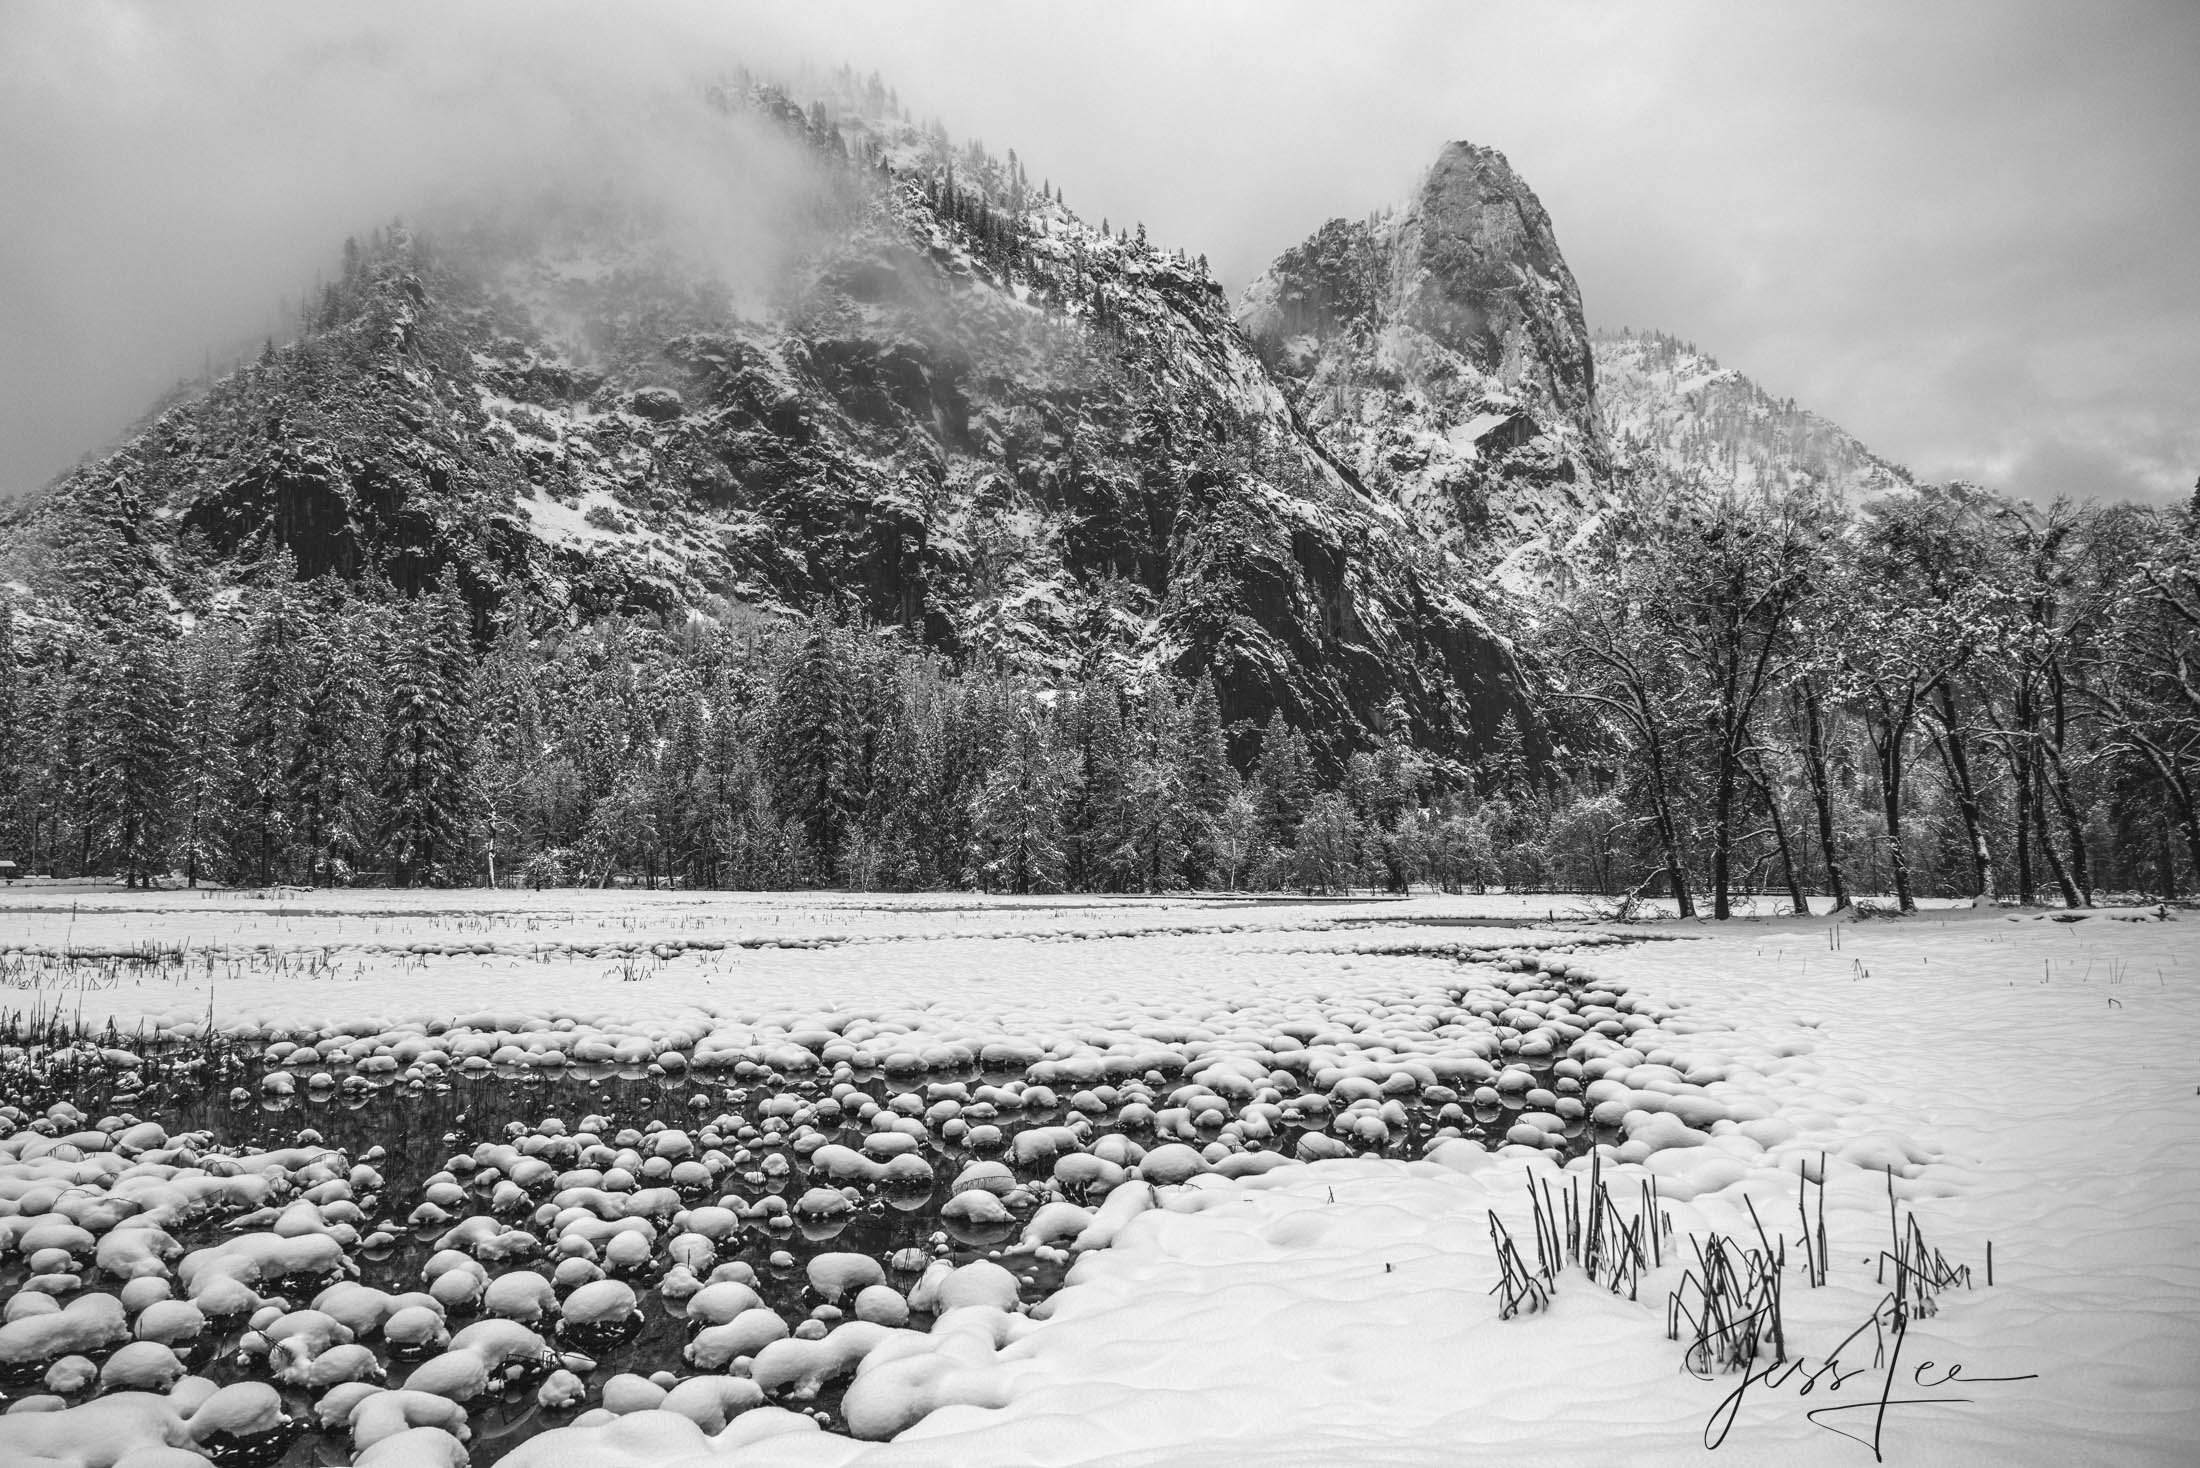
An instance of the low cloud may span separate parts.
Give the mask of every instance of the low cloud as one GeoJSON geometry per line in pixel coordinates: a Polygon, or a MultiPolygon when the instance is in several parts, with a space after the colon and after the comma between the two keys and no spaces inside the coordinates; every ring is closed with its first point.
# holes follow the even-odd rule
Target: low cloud
{"type": "Polygon", "coordinates": [[[12,222],[0,235],[0,492],[27,490],[111,439],[176,381],[224,364],[294,330],[292,305],[338,268],[343,240],[400,218],[433,218],[453,207],[530,206],[542,196],[615,197],[658,213],[738,284],[768,275],[806,171],[790,146],[707,106],[705,86],[744,59],[738,35],[700,5],[589,7],[545,3],[165,6],[89,3],[8,9],[0,21],[0,183],[12,222]]]}
{"type": "Polygon", "coordinates": [[[0,9],[0,359],[0,491],[33,485],[114,433],[171,381],[282,326],[279,304],[333,268],[342,237],[451,195],[612,173],[686,202],[729,259],[762,259],[773,235],[753,203],[768,161],[720,155],[697,104],[696,79],[738,61],[876,68],[918,114],[1020,156],[1091,219],[1142,220],[1159,243],[1205,254],[1233,289],[1323,221],[1399,203],[1446,140],[1499,146],[1546,202],[1595,324],[1657,327],[1687,338],[1917,470],[2024,489],[2084,476],[2108,493],[2181,496],[2200,469],[2200,275],[2190,264],[2200,225],[2199,8],[2183,1],[1847,0],[1819,5],[1511,6],[1128,0],[1102,7],[1021,2],[515,4],[19,5],[0,9]]]}

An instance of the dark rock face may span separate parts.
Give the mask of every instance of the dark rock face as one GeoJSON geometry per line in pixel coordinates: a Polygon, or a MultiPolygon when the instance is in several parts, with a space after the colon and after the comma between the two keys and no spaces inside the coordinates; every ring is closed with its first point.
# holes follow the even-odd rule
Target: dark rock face
{"type": "Polygon", "coordinates": [[[1497,151],[1457,142],[1444,149],[1405,211],[1365,221],[1333,221],[1275,262],[1246,292],[1239,316],[1316,438],[1372,492],[1396,502],[1414,522],[1471,563],[1488,564],[1553,524],[1598,506],[1609,495],[1610,458],[1595,409],[1594,362],[1578,290],[1541,203],[1497,151]]]}
{"type": "MultiPolygon", "coordinates": [[[[101,536],[135,545],[134,564],[192,609],[287,551],[300,569],[409,591],[453,565],[485,624],[518,596],[574,616],[711,611],[727,602],[867,618],[946,651],[1069,679],[1105,667],[1214,677],[1226,719],[1259,725],[1279,708],[1337,758],[1403,714],[1411,738],[1439,755],[1471,757],[1509,711],[1536,738],[1510,651],[1477,614],[1429,530],[1357,484],[1379,439],[1309,435],[1307,379],[1278,383],[1239,332],[1212,277],[1178,256],[1093,229],[998,169],[955,155],[954,204],[923,169],[923,136],[905,130],[871,137],[868,166],[830,155],[831,228],[763,311],[737,311],[723,291],[614,230],[574,229],[524,241],[386,238],[365,253],[313,333],[163,414],[118,452],[67,477],[0,527],[0,552],[58,601],[71,593],[51,552],[101,536]]],[[[1518,419],[1519,454],[1575,452],[1560,390],[1587,392],[1587,365],[1546,361],[1556,254],[1539,211],[1441,167],[1410,239],[1337,234],[1306,267],[1305,318],[1338,342],[1396,320],[1518,419]],[[1516,219],[1517,241],[1485,250],[1491,261],[1542,261],[1508,285],[1473,260],[1482,217],[1516,219]]]]}
{"type": "Polygon", "coordinates": [[[1530,410],[1577,429],[1593,395],[1593,364],[1577,286],[1558,249],[1550,221],[1535,195],[1495,150],[1455,143],[1441,154],[1400,227],[1400,282],[1406,293],[1402,317],[1524,399],[1530,410]]]}

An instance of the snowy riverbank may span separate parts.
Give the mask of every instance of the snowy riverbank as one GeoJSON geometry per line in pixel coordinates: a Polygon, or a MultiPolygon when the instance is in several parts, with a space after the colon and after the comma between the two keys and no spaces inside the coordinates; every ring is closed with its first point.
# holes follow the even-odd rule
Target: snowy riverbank
{"type": "Polygon", "coordinates": [[[654,1410],[534,1438],[506,1462],[675,1463],[687,1455],[750,1463],[1696,1461],[1720,1433],[1724,1461],[1843,1464],[1879,1452],[1894,1463],[2184,1462],[2200,1435],[2200,954],[2192,923],[1947,911],[1898,922],[1798,919],[1620,928],[1548,923],[1548,898],[1308,905],[602,894],[112,894],[63,907],[22,891],[0,900],[0,940],[23,984],[0,1003],[103,1022],[229,1029],[326,1040],[322,1054],[505,1054],[499,1064],[671,1056],[702,1066],[784,1059],[788,1046],[911,1071],[979,1054],[1070,1090],[1116,1056],[1296,1063],[1306,1079],[1437,1074],[1542,1032],[1498,1014],[1437,1023],[1437,1008],[1496,960],[1609,985],[1629,1002],[1577,1041],[1591,1102],[1624,1124],[1606,1174],[1623,1214],[1653,1174],[1673,1223],[1672,1250],[1628,1301],[1561,1270],[1550,1309],[1500,1321],[1489,1213],[1526,1245],[1529,1178],[1560,1188],[1588,1167],[1535,1147],[1438,1144],[1429,1162],[1365,1156],[1164,1187],[1029,1318],[974,1305],[864,1360],[851,1390],[939,1408],[891,1443],[854,1442],[770,1407],[745,1414],[715,1443],[687,1419],[654,1410]],[[1783,1315],[1797,1374],[1689,1376],[1665,1315],[1694,1237],[1757,1236],[1788,1240],[1783,1315]],[[1855,1332],[1882,1303],[1877,1256],[1892,1246],[1886,1171],[1929,1245],[1974,1276],[1908,1325],[1890,1374],[1855,1332]],[[1826,1154],[1827,1283],[1812,1289],[1800,1263],[1797,1175],[1826,1154]]]}

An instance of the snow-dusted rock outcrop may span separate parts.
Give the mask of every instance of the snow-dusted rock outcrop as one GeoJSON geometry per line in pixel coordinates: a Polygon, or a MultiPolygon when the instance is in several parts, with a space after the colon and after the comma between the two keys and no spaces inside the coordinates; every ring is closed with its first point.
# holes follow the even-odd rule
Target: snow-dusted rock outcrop
{"type": "Polygon", "coordinates": [[[1597,387],[1596,412],[1619,465],[1638,478],[1652,476],[1717,492],[1858,502],[1911,488],[1909,471],[1880,457],[1836,424],[1788,399],[1775,398],[1745,374],[1723,365],[1693,345],[1659,332],[1599,332],[1593,338],[1597,387]]]}
{"type": "Polygon", "coordinates": [[[1594,510],[1612,494],[1611,462],[1595,408],[1595,367],[1579,291],[1540,201],[1497,150],[1457,141],[1444,149],[1405,209],[1361,221],[1335,220],[1282,256],[1246,289],[1239,320],[1282,380],[1313,434],[1375,494],[1402,507],[1408,518],[1472,560],[1487,561],[1555,523],[1594,510]]]}

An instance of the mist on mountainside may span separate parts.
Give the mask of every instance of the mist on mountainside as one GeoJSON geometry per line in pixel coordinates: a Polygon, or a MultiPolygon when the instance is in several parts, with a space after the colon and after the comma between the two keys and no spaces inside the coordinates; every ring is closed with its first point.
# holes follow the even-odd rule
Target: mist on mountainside
{"type": "Polygon", "coordinates": [[[0,197],[50,226],[0,234],[0,333],[21,347],[0,357],[0,497],[23,494],[116,439],[164,394],[294,335],[316,292],[342,269],[344,243],[401,220],[435,234],[519,235],[615,219],[629,244],[643,238],[724,282],[739,300],[767,293],[789,253],[801,249],[816,183],[815,163],[777,131],[711,103],[708,89],[744,59],[692,10],[653,10],[631,18],[557,7],[386,7],[341,28],[299,26],[264,8],[232,7],[195,14],[88,6],[14,12],[0,54],[0,135],[47,138],[41,147],[0,151],[0,197]],[[51,379],[78,389],[56,405],[51,379]]]}

